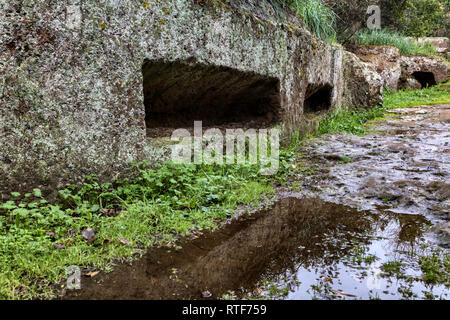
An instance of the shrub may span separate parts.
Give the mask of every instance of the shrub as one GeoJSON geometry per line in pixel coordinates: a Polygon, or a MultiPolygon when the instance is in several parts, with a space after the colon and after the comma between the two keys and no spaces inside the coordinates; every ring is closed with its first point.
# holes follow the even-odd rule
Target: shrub
{"type": "Polygon", "coordinates": [[[336,28],[339,41],[345,41],[352,37],[359,29],[366,27],[367,16],[367,9],[369,5],[378,5],[381,9],[381,20],[382,26],[401,33],[408,36],[418,37],[433,36],[448,36],[448,32],[450,25],[450,17],[448,14],[450,6],[450,0],[357,0],[330,0],[326,2],[337,15],[337,23],[336,28]]]}

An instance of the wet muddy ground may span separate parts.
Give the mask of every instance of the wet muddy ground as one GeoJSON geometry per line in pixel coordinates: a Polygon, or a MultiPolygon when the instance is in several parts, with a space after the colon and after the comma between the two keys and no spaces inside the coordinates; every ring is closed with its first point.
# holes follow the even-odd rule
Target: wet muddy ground
{"type": "MultiPolygon", "coordinates": [[[[357,136],[346,134],[333,134],[310,140],[301,151],[300,164],[311,169],[312,174],[298,173],[297,183],[303,190],[295,196],[317,196],[324,200],[364,209],[372,209],[383,207],[393,212],[426,215],[436,224],[440,223],[440,232],[449,236],[450,190],[450,105],[436,105],[390,110],[385,119],[375,121],[369,124],[370,134],[363,136],[357,136]]],[[[449,246],[448,240],[443,239],[444,245],[449,246]]]]}
{"type": "Polygon", "coordinates": [[[371,133],[361,137],[344,134],[327,135],[307,142],[301,149],[297,173],[289,182],[290,187],[281,188],[278,202],[269,208],[250,215],[244,215],[217,231],[183,240],[177,246],[151,249],[145,257],[129,265],[118,266],[112,273],[82,279],[82,291],[67,293],[65,299],[202,299],[202,294],[211,293],[210,299],[262,298],[285,299],[449,299],[449,253],[450,143],[450,104],[391,110],[386,118],[371,124],[371,133]]]}

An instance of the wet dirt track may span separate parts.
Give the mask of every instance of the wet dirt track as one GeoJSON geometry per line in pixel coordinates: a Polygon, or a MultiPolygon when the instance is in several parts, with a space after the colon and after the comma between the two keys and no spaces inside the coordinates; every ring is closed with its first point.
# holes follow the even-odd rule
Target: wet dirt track
{"type": "Polygon", "coordinates": [[[300,177],[305,189],[299,196],[309,196],[312,190],[314,195],[326,200],[364,209],[388,208],[392,211],[400,213],[422,214],[442,224],[441,232],[449,234],[448,224],[450,209],[450,105],[434,105],[390,110],[386,118],[370,124],[371,133],[362,137],[346,134],[328,135],[309,141],[302,151],[303,157],[302,161],[316,170],[317,174],[307,177],[300,177]]]}

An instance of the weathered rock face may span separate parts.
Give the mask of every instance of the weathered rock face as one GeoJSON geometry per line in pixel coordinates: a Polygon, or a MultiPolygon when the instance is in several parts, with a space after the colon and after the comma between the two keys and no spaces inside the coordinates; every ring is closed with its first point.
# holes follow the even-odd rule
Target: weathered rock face
{"type": "Polygon", "coordinates": [[[383,85],[387,87],[391,90],[397,90],[399,81],[401,76],[401,67],[399,59],[400,55],[399,49],[395,47],[389,46],[357,46],[355,52],[356,54],[361,60],[370,64],[374,67],[376,71],[381,77],[383,81],[383,85]]]}
{"type": "Polygon", "coordinates": [[[449,65],[442,58],[421,56],[403,56],[399,59],[402,70],[399,86],[402,88],[407,88],[418,89],[438,84],[446,80],[449,74],[449,65]]]}
{"type": "MultiPolygon", "coordinates": [[[[283,21],[267,1],[244,0],[231,2],[212,0],[198,2],[193,0],[149,1],[128,0],[28,2],[17,0],[1,0],[0,5],[0,173],[0,193],[39,186],[62,187],[64,183],[80,182],[86,174],[95,174],[104,179],[113,179],[125,171],[130,162],[153,159],[146,151],[146,121],[159,120],[161,125],[174,120],[172,116],[184,111],[199,111],[201,116],[220,113],[222,108],[238,117],[241,113],[275,119],[287,136],[305,124],[305,113],[331,109],[346,102],[343,89],[356,87],[354,82],[346,86],[343,79],[342,48],[331,46],[314,38],[293,15],[283,12],[283,21]],[[202,97],[199,110],[195,108],[198,97],[202,97]]],[[[371,104],[379,101],[372,89],[358,83],[358,93],[366,98],[349,100],[353,103],[371,104]]],[[[358,79],[367,75],[356,72],[358,79]]]]}
{"type": "Polygon", "coordinates": [[[344,61],[344,76],[346,80],[344,89],[345,95],[345,105],[352,106],[372,106],[383,102],[383,79],[370,64],[362,61],[354,54],[349,52],[345,52],[344,61]]]}
{"type": "Polygon", "coordinates": [[[389,46],[366,46],[362,45],[352,48],[352,51],[363,61],[371,65],[381,77],[384,85],[391,90],[396,90],[400,88],[420,89],[427,86],[435,85],[446,80],[448,76],[449,65],[441,57],[423,56],[401,56],[397,48],[389,46]]]}

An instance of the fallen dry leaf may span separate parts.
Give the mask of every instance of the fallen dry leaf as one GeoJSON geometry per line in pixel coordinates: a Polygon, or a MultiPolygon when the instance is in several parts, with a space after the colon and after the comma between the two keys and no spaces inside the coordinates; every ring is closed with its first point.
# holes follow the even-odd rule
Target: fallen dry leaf
{"type": "Polygon", "coordinates": [[[100,271],[93,271],[95,272],[90,272],[85,274],[85,276],[92,277],[94,277],[100,273],[100,271]]]}
{"type": "Polygon", "coordinates": [[[354,295],[345,293],[341,291],[335,290],[330,290],[331,292],[337,296],[342,297],[357,297],[354,295]]]}
{"type": "Polygon", "coordinates": [[[53,246],[57,249],[65,249],[66,247],[65,246],[61,244],[55,244],[57,243],[53,244],[53,246]]]}
{"type": "Polygon", "coordinates": [[[129,246],[131,245],[129,241],[128,240],[123,238],[119,238],[118,240],[123,244],[129,246]]]}

